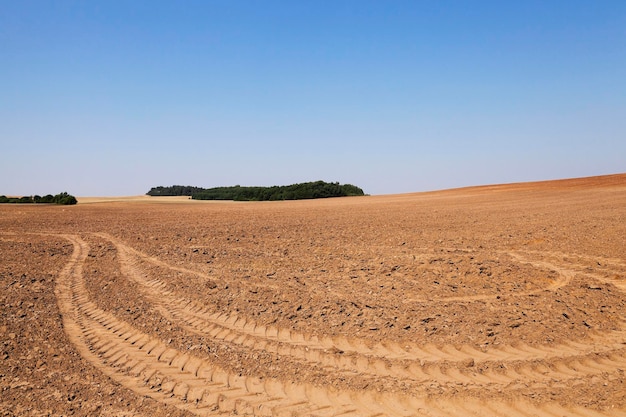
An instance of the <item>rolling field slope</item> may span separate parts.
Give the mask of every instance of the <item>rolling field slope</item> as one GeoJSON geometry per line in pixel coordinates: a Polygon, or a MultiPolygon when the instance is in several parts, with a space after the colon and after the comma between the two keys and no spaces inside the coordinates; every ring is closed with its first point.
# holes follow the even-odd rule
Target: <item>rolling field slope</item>
{"type": "Polygon", "coordinates": [[[211,416],[626,416],[626,174],[555,181],[473,187],[424,193],[285,202],[233,203],[150,198],[84,199],[75,206],[0,206],[0,341],[0,415],[211,416]]]}

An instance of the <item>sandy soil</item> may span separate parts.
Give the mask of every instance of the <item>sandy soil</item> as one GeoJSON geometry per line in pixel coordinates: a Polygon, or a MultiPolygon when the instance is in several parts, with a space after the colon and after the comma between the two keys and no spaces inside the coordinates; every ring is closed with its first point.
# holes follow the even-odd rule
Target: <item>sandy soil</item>
{"type": "Polygon", "coordinates": [[[626,174],[570,180],[477,187],[426,193],[290,202],[238,203],[149,198],[80,198],[76,207],[0,205],[0,415],[186,416],[190,415],[341,416],[626,416],[626,174]]]}

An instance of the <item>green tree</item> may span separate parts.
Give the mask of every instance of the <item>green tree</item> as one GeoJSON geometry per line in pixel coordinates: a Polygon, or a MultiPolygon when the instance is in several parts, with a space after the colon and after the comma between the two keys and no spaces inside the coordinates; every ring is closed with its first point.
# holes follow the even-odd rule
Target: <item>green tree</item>
{"type": "Polygon", "coordinates": [[[55,195],[53,199],[56,204],[67,205],[72,205],[77,204],[77,200],[74,196],[70,195],[66,192],[62,192],[62,193],[55,195]]]}

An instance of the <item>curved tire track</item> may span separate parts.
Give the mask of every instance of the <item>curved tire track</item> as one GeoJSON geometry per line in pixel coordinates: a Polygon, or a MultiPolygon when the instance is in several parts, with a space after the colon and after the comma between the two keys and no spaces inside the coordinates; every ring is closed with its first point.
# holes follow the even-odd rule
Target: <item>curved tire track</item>
{"type": "Polygon", "coordinates": [[[543,263],[550,265],[553,269],[571,274],[580,274],[592,277],[601,282],[613,284],[621,291],[626,293],[626,263],[621,260],[613,258],[598,257],[576,254],[569,254],[553,251],[515,251],[519,255],[526,255],[527,258],[534,257],[540,257],[544,259],[543,263]]]}
{"type": "MultiPolygon", "coordinates": [[[[160,280],[148,277],[141,269],[140,263],[153,260],[109,236],[99,234],[115,244],[119,252],[122,271],[127,276],[142,285],[153,303],[161,304],[164,313],[183,323],[188,330],[255,349],[265,350],[291,356],[349,373],[355,372],[400,378],[416,381],[436,381],[440,383],[462,383],[469,387],[482,387],[489,385],[511,386],[518,383],[548,382],[555,380],[583,379],[591,375],[614,372],[618,369],[626,368],[626,356],[623,343],[625,332],[620,330],[611,335],[612,343],[608,345],[606,335],[586,344],[573,342],[554,346],[531,347],[527,345],[509,346],[483,351],[467,346],[458,347],[414,346],[402,347],[397,344],[368,347],[364,343],[343,338],[321,338],[292,332],[287,329],[261,326],[240,317],[211,312],[204,306],[177,296],[160,280]],[[488,367],[478,372],[459,364],[469,359],[488,367]]],[[[543,262],[542,267],[554,268],[543,262]]]]}

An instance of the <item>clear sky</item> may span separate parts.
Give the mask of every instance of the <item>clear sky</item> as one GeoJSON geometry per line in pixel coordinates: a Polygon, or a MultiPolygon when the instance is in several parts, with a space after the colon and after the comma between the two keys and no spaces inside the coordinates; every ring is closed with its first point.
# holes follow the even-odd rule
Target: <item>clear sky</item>
{"type": "Polygon", "coordinates": [[[226,186],[231,185],[280,185],[319,180],[356,184],[370,194],[411,192],[474,185],[584,176],[626,172],[626,1],[430,1],[340,1],[232,1],[58,1],[0,0],[0,195],[55,194],[64,190],[76,196],[139,195],[158,185],[226,186]]]}

